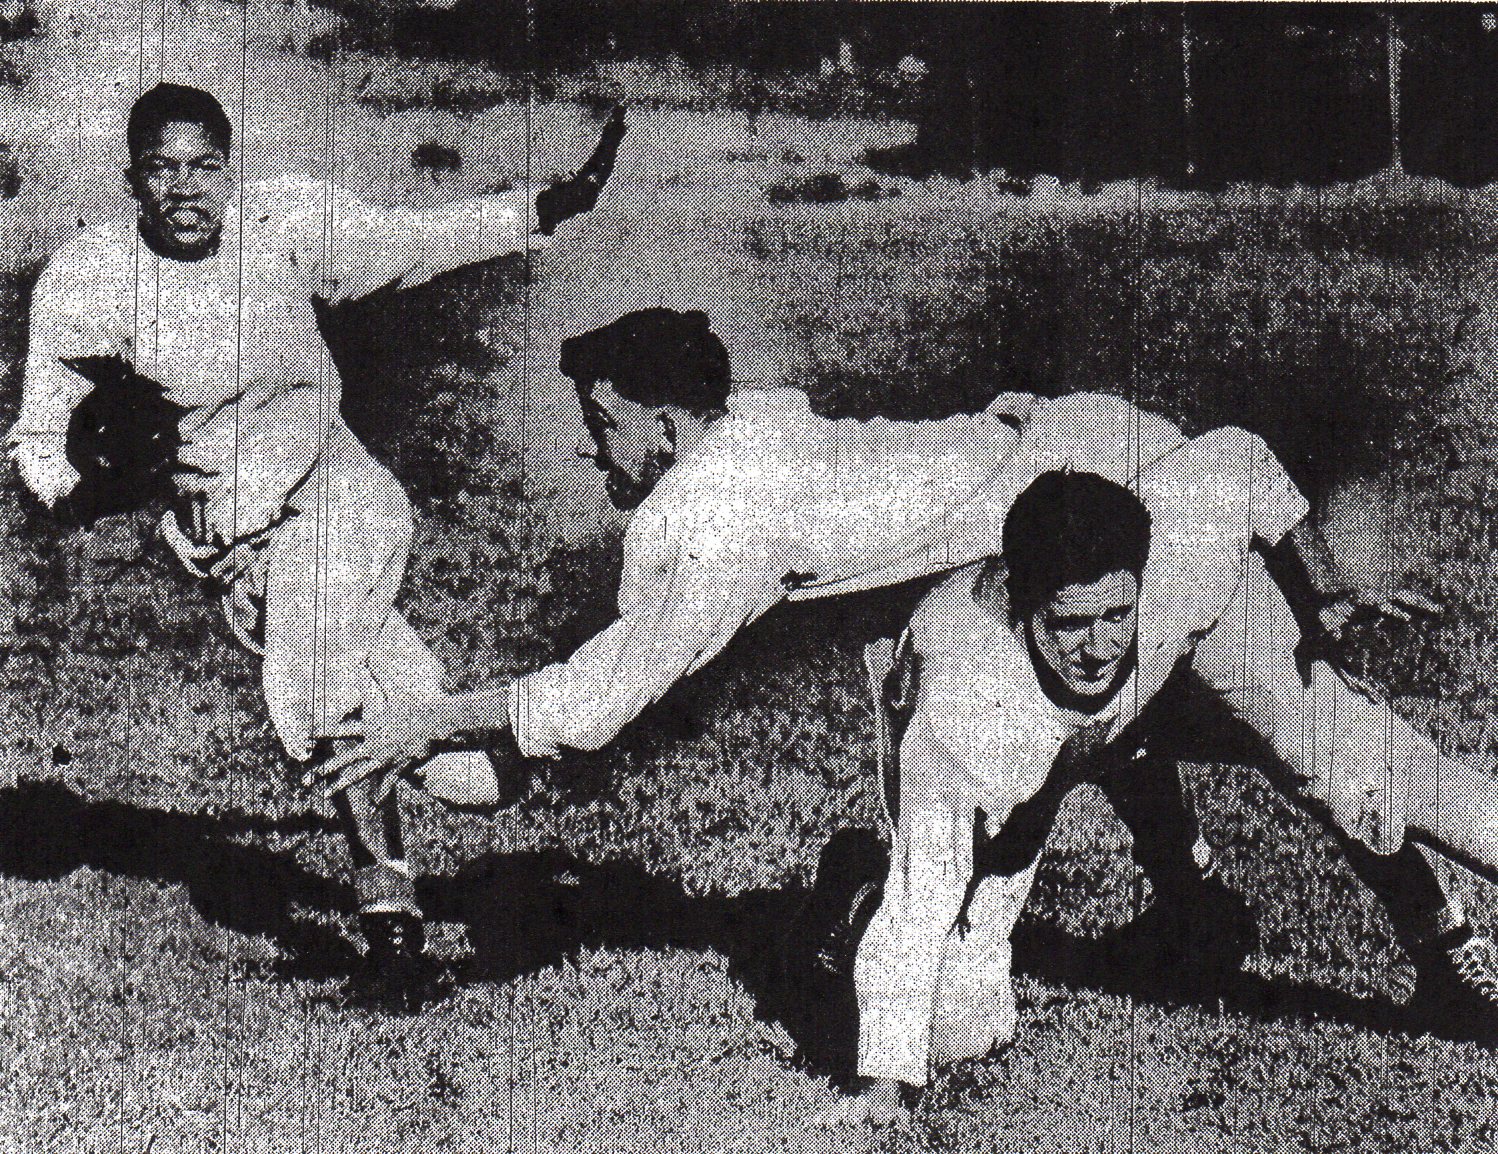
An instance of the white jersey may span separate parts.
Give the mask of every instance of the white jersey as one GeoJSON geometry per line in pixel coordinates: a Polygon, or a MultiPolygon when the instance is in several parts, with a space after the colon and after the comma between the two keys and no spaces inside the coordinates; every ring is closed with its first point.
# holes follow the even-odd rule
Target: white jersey
{"type": "Polygon", "coordinates": [[[527,756],[553,756],[562,748],[597,749],[678,681],[717,655],[740,629],[781,601],[883,587],[966,564],[999,551],[1003,521],[1016,495],[1048,468],[1085,468],[1122,481],[1133,477],[1140,465],[1182,442],[1180,429],[1115,397],[1084,393],[1046,402],[1027,394],[1001,394],[984,414],[924,422],[834,420],[814,415],[805,394],[788,388],[735,392],[728,415],[713,425],[701,442],[670,469],[634,515],[626,535],[617,620],[568,659],[517,679],[511,691],[510,719],[519,747],[527,756]]]}
{"type": "Polygon", "coordinates": [[[50,260],[35,288],[21,412],[8,441],[65,434],[72,410],[92,386],[60,362],[65,357],[118,356],[163,385],[168,398],[185,408],[177,482],[181,491],[206,497],[208,527],[230,540],[255,532],[275,519],[290,492],[309,474],[338,414],[341,387],[312,311],[314,295],[334,304],[391,285],[416,285],[449,269],[524,248],[528,229],[525,193],[480,197],[421,213],[370,205],[325,182],[291,176],[247,185],[231,208],[216,252],[196,262],[162,258],[141,240],[134,220],[83,230],[50,260]]]}
{"type": "Polygon", "coordinates": [[[1151,513],[1151,550],[1140,585],[1137,661],[1132,674],[1101,710],[1082,714],[1057,705],[1042,690],[1022,627],[1012,627],[1001,580],[980,581],[977,568],[957,573],[925,600],[911,623],[912,641],[920,657],[921,711],[953,777],[947,786],[955,795],[979,797],[988,813],[1004,814],[1039,787],[1066,741],[1087,729],[1101,744],[1113,739],[1155,697],[1175,669],[1217,625],[1244,577],[1250,544],[1256,537],[1273,546],[1309,512],[1304,498],[1258,437],[1227,427],[1188,442],[1140,472],[1136,491],[1151,513]]]}

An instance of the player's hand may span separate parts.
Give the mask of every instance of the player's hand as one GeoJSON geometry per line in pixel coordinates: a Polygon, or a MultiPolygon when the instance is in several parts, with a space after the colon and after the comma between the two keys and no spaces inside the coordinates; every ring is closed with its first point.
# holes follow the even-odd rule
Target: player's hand
{"type": "Polygon", "coordinates": [[[363,739],[356,745],[326,762],[317,773],[327,784],[326,795],[331,797],[366,779],[374,778],[377,783],[376,798],[381,801],[393,790],[403,771],[413,764],[429,758],[436,744],[451,737],[453,733],[444,704],[446,698],[440,695],[435,698],[415,695],[403,690],[390,690],[383,705],[372,708],[365,720],[363,739]]]}
{"type": "Polygon", "coordinates": [[[607,121],[598,144],[585,164],[573,176],[556,181],[536,195],[537,231],[543,235],[550,236],[560,224],[573,217],[589,211],[596,205],[603,187],[613,170],[621,143],[627,131],[623,106],[616,106],[607,121]]]}
{"type": "Polygon", "coordinates": [[[79,473],[66,458],[66,438],[61,435],[27,437],[16,444],[11,451],[22,480],[28,489],[50,509],[75,489],[81,478],[79,473]]]}
{"type": "Polygon", "coordinates": [[[1429,621],[1439,619],[1442,614],[1442,606],[1414,590],[1400,590],[1388,597],[1375,600],[1357,592],[1346,592],[1323,605],[1317,613],[1322,627],[1333,641],[1342,642],[1353,629],[1383,621],[1411,622],[1416,620],[1429,621]]]}

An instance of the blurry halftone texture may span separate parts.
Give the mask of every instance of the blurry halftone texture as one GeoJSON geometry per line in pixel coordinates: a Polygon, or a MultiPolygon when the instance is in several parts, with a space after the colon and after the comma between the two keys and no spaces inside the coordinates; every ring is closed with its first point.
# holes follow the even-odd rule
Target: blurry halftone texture
{"type": "Polygon", "coordinates": [[[458,0],[449,4],[351,0],[344,42],[471,59],[505,70],[533,69],[543,88],[561,72],[614,67],[633,59],[676,60],[689,68],[730,72],[722,94],[749,111],[813,111],[819,103],[879,103],[885,112],[919,121],[916,144],[874,156],[880,167],[916,176],[1002,169],[1092,183],[1148,175],[1170,183],[1217,184],[1238,179],[1283,183],[1352,180],[1390,165],[1399,154],[1410,171],[1472,186],[1498,175],[1498,143],[1482,128],[1498,109],[1498,19],[1483,5],[1172,4],[1086,5],[863,3],[835,0],[789,5],[766,0],[662,0],[644,5],[621,0],[458,0]],[[808,73],[826,82],[814,93],[789,78],[808,73]]]}

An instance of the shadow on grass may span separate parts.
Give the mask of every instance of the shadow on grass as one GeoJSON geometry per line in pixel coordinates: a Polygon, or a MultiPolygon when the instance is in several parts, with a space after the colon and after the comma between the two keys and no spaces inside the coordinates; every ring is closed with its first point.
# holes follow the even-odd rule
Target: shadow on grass
{"type": "MultiPolygon", "coordinates": [[[[1096,939],[1077,938],[1051,925],[1025,922],[1017,929],[1014,940],[1016,968],[1046,983],[1128,997],[1157,1004],[1191,1006],[1217,1013],[1219,1009],[1257,1019],[1323,1018],[1381,1033],[1431,1030],[1430,1022],[1416,1021],[1408,1008],[1381,998],[1362,998],[1323,986],[1262,977],[1244,970],[1216,980],[1205,974],[1186,976],[1154,966],[1154,951],[1142,943],[1123,944],[1128,929],[1096,939]]],[[[1441,1037],[1458,1038],[1457,1032],[1442,1030],[1441,1037]]]]}
{"type": "Polygon", "coordinates": [[[318,815],[300,814],[278,819],[240,812],[216,815],[186,814],[117,802],[87,800],[58,782],[27,782],[0,793],[0,874],[32,881],[51,881],[84,867],[114,874],[184,887],[195,910],[210,923],[244,934],[271,937],[292,961],[281,970],[288,976],[311,978],[346,974],[358,955],[333,928],[293,915],[296,907],[321,914],[353,908],[350,886],[320,876],[297,864],[292,853],[229,840],[233,837],[336,832],[336,822],[318,815]]]}
{"type": "MultiPolygon", "coordinates": [[[[800,887],[748,891],[732,897],[693,895],[676,881],[626,861],[589,864],[562,850],[486,855],[452,875],[423,879],[420,896],[431,918],[467,925],[474,954],[461,979],[502,983],[573,957],[583,948],[714,950],[729,959],[731,972],[755,998],[759,1017],[784,1025],[808,1065],[837,1079],[848,1075],[854,1038],[851,988],[790,984],[782,971],[782,943],[807,895],[800,887]]],[[[272,937],[292,961],[280,969],[284,977],[309,978],[346,975],[358,958],[333,928],[293,915],[297,908],[324,915],[352,907],[348,885],[319,876],[296,863],[292,854],[228,838],[335,832],[333,821],[311,814],[272,819],[246,813],[195,815],[83,798],[58,782],[29,782],[0,794],[0,874],[33,881],[55,880],[81,867],[184,887],[194,908],[208,921],[237,932],[272,937]]],[[[1454,1041],[1493,1041],[1475,1022],[1432,1023],[1387,1000],[1362,999],[1330,989],[1240,973],[1220,982],[1172,979],[1148,961],[1149,948],[1121,947],[1118,938],[1079,939],[1048,925],[1026,921],[1015,935],[1016,968],[1051,984],[1116,994],[1159,1004],[1191,1005],[1264,1019],[1322,1017],[1376,1032],[1427,1031],[1454,1041]]]]}
{"type": "Polygon", "coordinates": [[[731,971],[755,997],[759,1018],[781,1022],[807,1054],[820,1056],[820,1049],[805,1037],[797,1000],[782,981],[780,959],[782,935],[807,896],[800,887],[748,891],[732,897],[692,895],[677,881],[623,860],[591,865],[562,850],[486,855],[451,876],[427,878],[419,885],[421,900],[430,917],[466,924],[474,953],[462,980],[502,983],[574,957],[582,948],[715,950],[729,959],[731,971]]]}
{"type": "MultiPolygon", "coordinates": [[[[733,897],[690,895],[675,881],[622,861],[591,865],[561,850],[486,856],[453,875],[425,880],[421,899],[432,917],[468,925],[474,955],[460,979],[502,983],[571,958],[583,948],[716,950],[730,960],[730,971],[755,998],[757,1017],[781,1024],[796,1042],[801,1060],[815,1071],[845,1083],[851,1074],[856,1011],[850,982],[788,982],[782,962],[786,934],[807,896],[800,887],[749,891],[733,897]]],[[[1050,984],[1126,996],[1152,1003],[1222,1009],[1257,1019],[1322,1018],[1377,1032],[1430,1032],[1452,1041],[1495,1041],[1472,1022],[1432,1022],[1407,1007],[1382,999],[1363,999],[1332,989],[1240,972],[1220,981],[1172,977],[1149,961],[1155,952],[1121,934],[1095,939],[1080,939],[1049,925],[1025,922],[1015,936],[1016,968],[1050,984]]]]}

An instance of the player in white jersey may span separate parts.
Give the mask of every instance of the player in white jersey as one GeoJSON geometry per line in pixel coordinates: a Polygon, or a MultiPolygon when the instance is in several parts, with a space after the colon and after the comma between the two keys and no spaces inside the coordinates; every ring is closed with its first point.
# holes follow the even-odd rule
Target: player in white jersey
{"type": "Polygon", "coordinates": [[[463,695],[394,701],[367,729],[366,743],[328,764],[344,769],[341,786],[425,757],[433,745],[473,731],[506,734],[526,757],[556,757],[562,749],[598,750],[673,685],[709,662],[745,626],[779,603],[892,585],[973,561],[994,551],[1012,498],[1039,473],[1056,468],[1084,468],[1121,479],[1182,440],[1178,428],[1115,397],[1085,393],[1049,401],[1024,393],[1002,393],[983,414],[920,422],[832,419],[813,413],[806,394],[791,388],[730,389],[728,354],[703,315],[659,309],[638,312],[563,344],[562,368],[576,381],[584,415],[613,502],[634,511],[625,536],[617,619],[565,661],[463,695]]]}
{"type": "MultiPolygon", "coordinates": [[[[410,503],[394,477],[355,438],[339,415],[341,384],[318,327],[313,302],[338,303],[389,286],[411,286],[463,265],[522,250],[595,202],[624,130],[617,112],[594,156],[577,177],[542,191],[483,195],[424,213],[376,207],[325,181],[292,175],[237,188],[230,167],[231,125],[218,100],[197,88],[161,83],[135,102],[128,121],[129,183],[138,207],[135,219],[83,230],[50,259],[33,294],[22,407],[7,442],[25,485],[49,507],[64,503],[80,478],[68,458],[69,419],[93,386],[78,365],[119,365],[155,382],[180,413],[172,471],[176,507],[163,518],[161,532],[192,571],[212,583],[238,639],[263,656],[262,686],[276,731],[289,756],[301,763],[333,752],[357,731],[359,718],[394,690],[408,696],[438,696],[443,670],[393,604],[405,571],[413,528],[410,503]]],[[[375,962],[407,960],[420,951],[421,923],[393,800],[377,804],[367,788],[357,787],[339,798],[353,856],[360,914],[375,962]]],[[[424,765],[428,788],[462,802],[463,790],[494,776],[485,755],[442,753],[424,765]]]]}
{"type": "MultiPolygon", "coordinates": [[[[1012,1037],[1018,1021],[1010,979],[1010,936],[1033,879],[1040,846],[1062,800],[1075,784],[1128,774],[1134,758],[1159,754],[1180,726],[1170,691],[1189,673],[1265,739],[1273,754],[1264,771],[1281,791],[1375,855],[1409,856],[1405,829],[1418,830],[1488,868],[1498,865],[1498,781],[1474,760],[1445,760],[1429,740],[1325,661],[1296,659],[1307,628],[1285,597],[1298,596],[1295,559],[1306,552],[1305,502],[1261,440],[1238,429],[1222,429],[1186,443],[1140,471],[1134,491],[1089,472],[1055,472],[1039,477],[1014,504],[1004,527],[1002,557],[957,571],[929,594],[913,617],[908,644],[916,664],[914,702],[900,741],[898,801],[889,871],[880,902],[858,948],[854,971],[859,1013],[857,1071],[865,1084],[847,1114],[887,1123],[902,1114],[901,1088],[925,1084],[931,1066],[983,1054],[1012,1037]]],[[[1422,908],[1424,947],[1444,956],[1446,974],[1489,1013],[1498,999],[1498,952],[1438,890],[1422,908]]]]}

